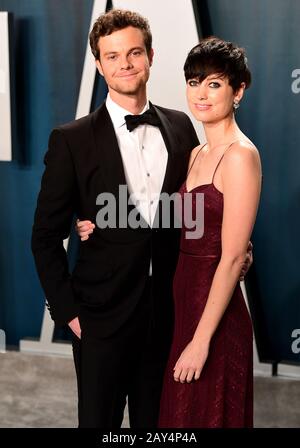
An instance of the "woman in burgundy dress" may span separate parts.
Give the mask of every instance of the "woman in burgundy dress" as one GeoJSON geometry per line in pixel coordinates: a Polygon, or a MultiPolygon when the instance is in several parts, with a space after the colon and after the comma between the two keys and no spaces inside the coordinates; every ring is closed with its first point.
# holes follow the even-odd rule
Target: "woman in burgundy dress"
{"type": "Polygon", "coordinates": [[[200,193],[204,193],[204,232],[202,238],[190,239],[191,229],[184,226],[184,215],[179,259],[174,280],[175,326],[171,351],[165,375],[161,404],[159,426],[167,428],[190,428],[253,427],[253,410],[252,323],[238,281],[257,211],[261,186],[261,167],[258,151],[248,138],[241,132],[235,120],[235,112],[251,79],[244,51],[231,43],[212,37],[203,40],[189,52],[184,68],[187,85],[187,98],[190,109],[195,118],[203,123],[208,143],[196,148],[192,152],[187,178],[180,190],[183,202],[187,195],[192,195],[192,210],[194,214],[201,197],[200,193]]]}

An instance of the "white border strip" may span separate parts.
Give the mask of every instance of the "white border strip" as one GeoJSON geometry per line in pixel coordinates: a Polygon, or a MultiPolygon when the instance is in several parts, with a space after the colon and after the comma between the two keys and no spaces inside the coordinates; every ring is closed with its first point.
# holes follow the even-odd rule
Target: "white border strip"
{"type": "MultiPolygon", "coordinates": [[[[89,43],[89,39],[87,39],[87,44],[84,63],[79,94],[76,113],[76,119],[80,118],[90,113],[91,102],[93,95],[95,79],[96,71],[95,60],[91,52],[89,43]]],[[[101,13],[106,11],[107,0],[95,0],[94,2],[91,19],[89,31],[90,32],[94,23],[98,17],[101,13]]]]}
{"type": "Polygon", "coordinates": [[[11,114],[11,103],[10,80],[9,42],[9,33],[8,12],[0,12],[0,161],[12,161],[12,137],[11,114]]]}

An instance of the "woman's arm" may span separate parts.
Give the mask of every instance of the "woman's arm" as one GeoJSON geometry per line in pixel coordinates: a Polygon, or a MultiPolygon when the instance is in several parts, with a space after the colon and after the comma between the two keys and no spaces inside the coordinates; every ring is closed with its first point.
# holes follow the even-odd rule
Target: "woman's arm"
{"type": "Polygon", "coordinates": [[[183,382],[199,378],[208,354],[210,341],[228,305],[239,278],[242,265],[245,259],[248,244],[255,221],[259,201],[261,186],[261,166],[258,151],[248,143],[236,143],[228,151],[223,158],[221,175],[224,199],[224,204],[222,228],[222,255],[214,276],[205,308],[191,342],[182,353],[174,368],[174,379],[183,382]]]}

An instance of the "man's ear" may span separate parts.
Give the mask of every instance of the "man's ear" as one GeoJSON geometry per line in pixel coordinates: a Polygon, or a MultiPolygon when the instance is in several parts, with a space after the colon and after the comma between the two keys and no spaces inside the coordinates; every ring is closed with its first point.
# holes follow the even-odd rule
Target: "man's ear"
{"type": "Polygon", "coordinates": [[[101,60],[96,59],[98,60],[95,60],[95,62],[97,69],[100,74],[100,75],[104,76],[102,68],[100,61],[101,60]]]}
{"type": "Polygon", "coordinates": [[[151,67],[153,63],[154,51],[152,47],[151,49],[148,56],[149,62],[150,67],[151,67]]]}

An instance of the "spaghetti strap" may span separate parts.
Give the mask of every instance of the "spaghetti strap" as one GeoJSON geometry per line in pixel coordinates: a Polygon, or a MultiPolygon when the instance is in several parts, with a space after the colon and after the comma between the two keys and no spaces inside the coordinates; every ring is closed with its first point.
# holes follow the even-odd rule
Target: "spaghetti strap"
{"type": "Polygon", "coordinates": [[[244,141],[242,140],[236,140],[232,142],[231,142],[224,151],[224,152],[216,166],[216,167],[213,174],[211,183],[213,184],[215,175],[218,168],[225,154],[230,147],[235,143],[240,141],[244,141]]]}
{"type": "Polygon", "coordinates": [[[207,144],[206,142],[205,144],[201,146],[196,155],[194,158],[194,159],[187,173],[186,179],[187,179],[190,172],[198,156],[201,151],[207,144]]]}

